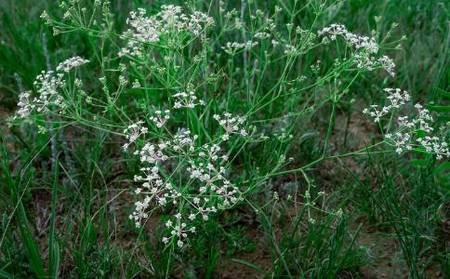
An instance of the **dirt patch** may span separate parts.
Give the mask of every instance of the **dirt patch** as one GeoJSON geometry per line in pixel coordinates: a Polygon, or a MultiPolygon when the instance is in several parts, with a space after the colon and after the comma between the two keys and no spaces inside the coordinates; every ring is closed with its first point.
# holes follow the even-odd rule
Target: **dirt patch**
{"type": "Polygon", "coordinates": [[[216,270],[216,278],[227,279],[243,278],[254,279],[258,279],[267,277],[261,272],[270,269],[272,261],[270,254],[267,251],[267,242],[261,236],[262,233],[256,229],[252,229],[247,233],[248,237],[257,241],[256,247],[252,252],[236,254],[232,259],[224,259],[218,266],[216,270]],[[262,270],[260,271],[250,266],[253,265],[262,270]],[[251,264],[249,266],[245,263],[251,264]]]}
{"type": "Polygon", "coordinates": [[[350,119],[348,119],[346,114],[337,114],[335,124],[335,129],[331,138],[330,142],[336,151],[353,151],[358,150],[363,148],[371,143],[371,137],[376,134],[376,130],[373,124],[366,119],[361,113],[355,112],[351,114],[350,119]]]}
{"type": "Polygon", "coordinates": [[[360,245],[367,247],[370,260],[369,265],[361,268],[361,272],[365,278],[408,278],[408,269],[402,258],[399,245],[394,238],[387,234],[378,232],[370,232],[364,231],[359,234],[358,241],[360,245]]]}

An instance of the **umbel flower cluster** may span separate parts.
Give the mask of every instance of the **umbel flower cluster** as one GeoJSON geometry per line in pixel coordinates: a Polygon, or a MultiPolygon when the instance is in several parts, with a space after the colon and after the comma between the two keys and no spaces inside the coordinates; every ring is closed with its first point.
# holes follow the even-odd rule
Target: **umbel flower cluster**
{"type": "Polygon", "coordinates": [[[90,62],[78,56],[75,56],[64,61],[57,66],[56,71],[43,71],[39,74],[34,82],[34,85],[36,89],[37,96],[33,98],[31,96],[31,91],[22,92],[19,96],[18,109],[17,113],[20,118],[27,118],[34,110],[40,113],[46,113],[51,110],[59,113],[63,112],[66,106],[61,90],[66,86],[66,82],[64,78],[64,73],[68,73],[73,69],[90,62]]]}
{"type": "MultiPolygon", "coordinates": [[[[396,131],[385,134],[385,139],[396,147],[396,152],[399,154],[420,147],[428,153],[433,154],[439,160],[445,157],[450,157],[450,151],[447,143],[444,138],[440,138],[435,132],[433,126],[433,118],[429,110],[425,108],[417,102],[414,107],[417,115],[413,116],[402,115],[398,116],[396,131]]],[[[380,122],[381,118],[387,114],[394,113],[410,101],[410,96],[406,90],[387,88],[383,90],[388,94],[387,99],[389,103],[380,109],[377,104],[363,110],[364,113],[372,117],[376,123],[380,122]]]]}
{"type": "Polygon", "coordinates": [[[146,10],[141,8],[136,11],[131,11],[126,23],[131,27],[122,36],[127,42],[127,46],[121,49],[118,56],[128,56],[132,57],[141,56],[146,45],[159,42],[160,40],[165,39],[176,33],[178,37],[184,34],[189,34],[195,37],[200,36],[202,32],[214,24],[214,20],[206,14],[196,11],[189,15],[183,13],[181,7],[172,5],[163,5],[160,12],[151,16],[146,16],[146,10]]]}
{"type": "Polygon", "coordinates": [[[363,36],[349,32],[345,26],[338,24],[332,24],[329,26],[324,28],[318,32],[319,36],[323,37],[324,42],[333,41],[337,40],[338,37],[342,38],[349,47],[355,49],[355,53],[353,54],[353,58],[358,68],[370,71],[380,68],[382,68],[392,76],[395,77],[395,65],[391,58],[385,55],[377,58],[377,54],[379,50],[379,46],[374,38],[363,36]]]}
{"type": "MultiPolygon", "coordinates": [[[[197,232],[195,223],[201,220],[208,220],[210,215],[233,206],[241,199],[241,192],[227,177],[229,173],[229,164],[228,157],[220,146],[225,140],[229,138],[229,134],[236,130],[241,130],[240,135],[247,133],[241,126],[244,122],[234,123],[233,131],[225,131],[225,136],[219,137],[213,142],[199,144],[199,137],[186,129],[179,129],[175,135],[167,134],[167,137],[157,142],[152,142],[145,139],[148,129],[143,126],[143,122],[137,122],[129,126],[125,131],[128,141],[125,145],[127,148],[140,137],[144,142],[143,146],[135,150],[134,154],[139,157],[141,164],[141,174],[134,176],[134,181],[139,184],[135,191],[136,195],[140,197],[135,204],[135,211],[129,216],[138,227],[144,224],[148,216],[148,211],[155,208],[172,206],[176,209],[173,215],[165,224],[168,234],[161,240],[166,244],[174,240],[178,247],[183,247],[189,234],[197,232]]],[[[230,114],[226,113],[224,117],[231,118],[230,114]]],[[[160,127],[156,127],[163,132],[165,131],[160,127]]]]}
{"type": "Polygon", "coordinates": [[[387,97],[389,104],[385,105],[380,110],[379,105],[374,104],[367,108],[363,110],[363,113],[368,115],[372,117],[376,123],[380,122],[381,118],[393,111],[393,110],[398,109],[403,105],[410,100],[410,96],[408,92],[397,88],[398,89],[389,88],[385,88],[383,92],[387,93],[387,97]]]}

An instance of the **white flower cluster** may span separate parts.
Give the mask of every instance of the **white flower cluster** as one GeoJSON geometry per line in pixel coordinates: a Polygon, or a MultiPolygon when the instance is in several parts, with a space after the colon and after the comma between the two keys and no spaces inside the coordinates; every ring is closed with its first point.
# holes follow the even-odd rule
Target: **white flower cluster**
{"type": "Polygon", "coordinates": [[[222,48],[225,52],[226,53],[230,55],[235,55],[238,51],[243,50],[249,50],[254,47],[258,45],[258,42],[250,40],[244,43],[234,42],[227,42],[225,46],[222,46],[222,48]]]}
{"type": "Polygon", "coordinates": [[[24,91],[26,92],[21,92],[19,95],[19,103],[18,101],[17,106],[18,108],[17,113],[21,118],[25,118],[28,117],[34,108],[34,105],[31,99],[31,91],[24,91]]]}
{"type": "MultiPolygon", "coordinates": [[[[143,198],[135,203],[135,211],[129,216],[139,228],[148,216],[149,208],[162,207],[170,204],[177,205],[175,214],[164,224],[170,233],[161,240],[166,244],[174,240],[178,247],[184,246],[189,233],[196,233],[195,221],[199,219],[208,220],[209,216],[214,213],[232,206],[240,200],[240,193],[237,187],[227,179],[228,158],[217,143],[198,145],[198,135],[192,135],[189,130],[183,129],[162,142],[156,143],[147,142],[142,148],[136,150],[134,154],[139,156],[142,166],[140,170],[142,174],[134,176],[134,181],[140,184],[135,193],[143,198]]],[[[141,135],[142,128],[141,123],[130,125],[135,135],[141,135]]]]}
{"type": "Polygon", "coordinates": [[[135,142],[140,136],[144,135],[148,132],[148,128],[143,126],[144,122],[143,121],[139,121],[137,122],[132,124],[127,127],[123,132],[128,141],[127,143],[126,143],[122,146],[124,150],[127,150],[131,144],[135,142]]]}
{"type": "Polygon", "coordinates": [[[63,97],[60,93],[61,89],[66,85],[63,72],[67,72],[88,62],[88,61],[77,56],[68,59],[58,65],[56,71],[43,71],[38,75],[33,83],[37,92],[37,96],[32,99],[30,91],[22,92],[19,96],[18,109],[17,113],[19,117],[24,118],[28,117],[34,109],[38,112],[46,113],[52,110],[61,113],[67,107],[63,97]]]}
{"type": "MultiPolygon", "coordinates": [[[[396,131],[385,135],[386,140],[394,145],[395,145],[397,154],[402,154],[403,152],[412,150],[416,147],[422,147],[427,153],[434,154],[437,160],[439,160],[445,157],[450,157],[450,151],[447,142],[433,133],[434,131],[432,124],[434,120],[429,110],[424,107],[418,103],[414,106],[417,112],[416,117],[402,116],[397,117],[397,123],[398,127],[396,131]]],[[[381,117],[383,117],[394,109],[398,109],[405,105],[410,99],[408,92],[398,89],[387,88],[383,90],[388,93],[388,98],[389,104],[380,109],[379,110],[377,105],[373,105],[368,109],[363,110],[364,113],[374,118],[374,122],[379,122],[381,117]]]]}
{"type": "Polygon", "coordinates": [[[69,72],[73,69],[81,66],[89,62],[89,60],[87,60],[78,56],[75,56],[64,61],[57,66],[56,70],[62,72],[60,71],[68,73],[69,72]]]}
{"type": "Polygon", "coordinates": [[[371,105],[370,108],[363,109],[363,113],[368,115],[374,118],[374,122],[378,123],[381,119],[384,116],[391,112],[395,109],[399,109],[401,105],[403,105],[410,100],[410,96],[408,92],[397,88],[396,89],[390,88],[385,88],[384,91],[388,94],[387,98],[390,104],[383,106],[380,110],[378,105],[371,105]]]}
{"type": "Polygon", "coordinates": [[[230,20],[234,18],[234,27],[229,29],[235,29],[241,33],[245,34],[243,43],[235,41],[226,43],[221,47],[224,52],[230,55],[235,55],[242,51],[248,51],[253,49],[260,45],[269,44],[274,48],[280,46],[284,54],[290,56],[296,56],[301,54],[306,49],[312,47],[316,38],[316,34],[306,30],[304,30],[299,26],[295,27],[292,23],[285,24],[289,32],[295,30],[296,37],[286,39],[277,32],[277,25],[275,22],[274,18],[266,16],[262,10],[256,10],[255,15],[250,14],[250,18],[252,22],[251,26],[246,26],[245,21],[242,21],[238,13],[231,11],[224,16],[230,20]],[[294,42],[302,41],[301,45],[294,42]],[[253,34],[248,30],[255,30],[253,34]]]}
{"type": "MultiPolygon", "coordinates": [[[[143,225],[149,216],[149,211],[158,208],[166,208],[170,205],[174,212],[165,223],[166,233],[162,240],[165,244],[174,243],[181,248],[186,244],[189,235],[196,232],[196,222],[209,219],[211,215],[234,205],[241,200],[241,194],[238,188],[227,178],[230,165],[227,157],[220,145],[229,139],[231,135],[246,136],[247,132],[244,128],[245,118],[226,113],[213,116],[225,130],[225,135],[212,139],[208,142],[200,144],[199,137],[193,134],[187,129],[179,129],[177,133],[173,134],[166,129],[160,129],[171,119],[169,110],[157,110],[149,119],[165,136],[161,136],[159,142],[148,141],[147,137],[149,130],[142,121],[131,124],[123,131],[127,140],[123,147],[126,151],[132,143],[136,143],[136,148],[133,154],[139,157],[141,165],[139,175],[135,175],[134,181],[139,184],[134,193],[139,197],[135,203],[134,210],[129,217],[138,227],[143,225]]],[[[205,103],[197,98],[193,91],[172,94],[175,109],[185,108],[192,109],[205,103]]]]}
{"type": "Polygon", "coordinates": [[[349,32],[346,27],[340,24],[332,24],[329,26],[324,28],[318,32],[318,35],[324,37],[324,42],[335,41],[339,37],[343,38],[346,44],[350,46],[356,50],[353,57],[358,68],[372,71],[378,68],[382,68],[388,72],[391,76],[395,76],[395,65],[392,59],[387,56],[375,57],[379,50],[379,46],[374,38],[360,35],[349,32]]]}
{"type": "Polygon", "coordinates": [[[175,223],[170,220],[169,220],[165,223],[165,227],[170,230],[170,236],[168,237],[164,237],[163,236],[162,241],[164,244],[168,244],[172,239],[177,238],[176,242],[178,247],[181,248],[185,245],[185,240],[188,236],[188,233],[193,233],[197,232],[195,227],[191,227],[187,230],[187,224],[181,220],[181,214],[176,214],[175,217],[175,223]]]}
{"type": "MultiPolygon", "coordinates": [[[[276,26],[273,19],[265,15],[263,11],[259,10],[256,10],[256,16],[250,15],[252,20],[262,19],[263,25],[256,28],[257,30],[253,35],[247,34],[251,38],[243,42],[228,42],[223,46],[221,47],[224,52],[230,55],[234,55],[240,51],[248,51],[256,47],[262,43],[266,40],[273,38],[272,34],[276,26]]],[[[241,32],[246,32],[245,23],[241,21],[241,20],[237,14],[235,15],[228,13],[229,18],[235,17],[234,25],[237,30],[241,32]]],[[[272,41],[274,46],[280,43],[274,39],[270,41],[272,41]]]]}
{"type": "Polygon", "coordinates": [[[289,55],[295,55],[298,51],[296,47],[296,46],[289,44],[285,44],[284,48],[285,46],[284,54],[289,55]]]}
{"type": "Polygon", "coordinates": [[[217,122],[218,120],[219,125],[222,126],[225,131],[225,134],[221,138],[225,141],[229,140],[230,134],[238,134],[244,137],[248,135],[247,131],[242,127],[245,122],[245,118],[240,116],[234,116],[227,112],[222,115],[215,114],[213,117],[217,122]]]}
{"type": "Polygon", "coordinates": [[[180,92],[173,95],[176,99],[175,103],[174,104],[174,109],[187,108],[193,108],[199,105],[203,106],[206,103],[202,100],[196,100],[198,99],[194,92],[192,91],[187,92],[189,93],[184,92],[180,92]]]}
{"type": "Polygon", "coordinates": [[[151,117],[150,118],[151,121],[159,128],[163,127],[165,124],[170,118],[170,110],[166,110],[162,111],[161,110],[157,110],[156,112],[155,110],[155,115],[151,117]]]}
{"type": "Polygon", "coordinates": [[[450,157],[450,151],[448,145],[448,143],[444,141],[440,138],[436,136],[426,136],[424,137],[416,139],[418,143],[429,153],[435,154],[437,160],[441,160],[445,157],[450,157]]]}
{"type": "MultiPolygon", "coordinates": [[[[222,150],[218,144],[205,144],[200,149],[198,153],[198,160],[190,160],[190,165],[187,169],[190,174],[190,178],[199,181],[202,185],[199,189],[199,193],[203,195],[211,192],[222,198],[221,202],[217,205],[219,209],[224,209],[236,203],[238,200],[239,190],[230,181],[226,179],[226,170],[225,165],[228,160],[228,156],[220,154],[222,150]]],[[[208,211],[216,211],[215,207],[210,209],[200,208],[199,212],[206,221],[208,218],[208,211]]],[[[193,202],[199,204],[200,200],[196,200],[193,202]]]]}
{"type": "Polygon", "coordinates": [[[198,36],[205,30],[214,24],[214,20],[206,14],[196,11],[190,15],[184,14],[181,7],[172,5],[163,5],[160,12],[152,16],[146,16],[146,9],[140,8],[136,11],[131,11],[126,23],[131,27],[121,37],[127,40],[127,46],[121,49],[118,56],[138,56],[142,54],[142,50],[145,44],[158,42],[162,36],[170,33],[177,32],[177,33],[184,32],[190,33],[194,36],[198,36]]]}
{"type": "Polygon", "coordinates": [[[271,38],[271,34],[265,31],[260,31],[262,32],[258,32],[254,34],[254,38],[258,39],[259,40],[265,40],[271,38]]]}
{"type": "MultiPolygon", "coordinates": [[[[372,60],[372,68],[374,68],[378,66],[384,69],[390,76],[395,77],[395,68],[396,66],[393,60],[389,57],[385,55],[383,55],[383,56],[379,58],[374,62],[372,60]]],[[[362,66],[363,65],[359,66],[362,67],[362,66]]]]}
{"type": "Polygon", "coordinates": [[[432,134],[434,130],[432,126],[433,118],[428,109],[424,108],[421,104],[416,104],[415,107],[417,111],[417,116],[411,119],[407,116],[400,116],[397,120],[399,128],[397,132],[390,134],[386,134],[386,138],[391,141],[396,145],[396,152],[400,154],[407,150],[411,150],[416,146],[422,146],[426,152],[434,154],[438,160],[450,156],[450,152],[448,148],[448,144],[442,139],[432,134]],[[425,132],[425,135],[421,134],[425,132]]]}
{"type": "Polygon", "coordinates": [[[37,112],[48,112],[51,106],[54,106],[56,110],[61,109],[65,106],[63,97],[59,94],[59,90],[66,84],[63,78],[63,74],[50,71],[42,71],[40,75],[38,75],[34,83],[38,95],[33,101],[37,112]]]}
{"type": "Polygon", "coordinates": [[[368,53],[375,54],[379,51],[379,47],[374,38],[370,38],[366,36],[359,35],[349,32],[345,26],[340,24],[332,24],[329,26],[324,28],[318,32],[318,36],[323,36],[333,41],[337,39],[338,36],[342,37],[346,42],[348,44],[357,49],[363,50],[368,53]]]}

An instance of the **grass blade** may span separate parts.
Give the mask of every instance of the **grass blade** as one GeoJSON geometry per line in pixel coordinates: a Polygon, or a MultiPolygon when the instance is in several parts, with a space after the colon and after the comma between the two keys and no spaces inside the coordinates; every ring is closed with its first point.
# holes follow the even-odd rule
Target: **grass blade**
{"type": "Polygon", "coordinates": [[[60,260],[60,254],[59,245],[55,237],[55,221],[56,215],[55,211],[56,209],[57,191],[57,187],[59,168],[59,164],[55,164],[54,175],[54,179],[52,185],[51,209],[50,224],[49,248],[49,276],[52,278],[57,278],[58,276],[60,260]]]}
{"type": "Polygon", "coordinates": [[[20,176],[20,175],[15,179],[13,179],[12,174],[8,165],[9,159],[8,153],[6,149],[4,144],[2,144],[2,150],[1,148],[3,158],[2,162],[1,167],[6,184],[10,190],[12,199],[17,208],[17,220],[20,233],[20,237],[25,248],[25,251],[30,264],[31,268],[35,274],[39,278],[46,278],[46,276],[43,262],[39,252],[38,246],[33,235],[32,229],[30,228],[28,219],[26,213],[25,207],[23,206],[22,199],[23,195],[18,193],[19,186],[22,182],[20,176]]]}

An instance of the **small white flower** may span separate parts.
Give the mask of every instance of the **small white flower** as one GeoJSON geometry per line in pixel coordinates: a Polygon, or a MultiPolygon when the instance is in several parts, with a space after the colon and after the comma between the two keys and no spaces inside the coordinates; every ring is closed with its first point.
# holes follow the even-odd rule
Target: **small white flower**
{"type": "Polygon", "coordinates": [[[155,110],[155,115],[149,118],[155,124],[157,128],[159,128],[163,127],[170,118],[170,112],[169,110],[165,110],[163,111],[157,110],[156,112],[155,110]]]}
{"type": "Polygon", "coordinates": [[[123,150],[127,150],[129,146],[133,143],[140,137],[148,132],[148,128],[143,126],[144,122],[142,121],[136,121],[138,122],[129,125],[123,132],[128,140],[128,142],[123,145],[123,150]]]}
{"type": "Polygon", "coordinates": [[[174,109],[187,108],[194,108],[197,106],[203,106],[205,105],[204,101],[200,100],[198,100],[193,91],[189,91],[188,93],[184,92],[180,92],[173,95],[174,96],[176,100],[175,99],[174,109]]]}
{"type": "Polygon", "coordinates": [[[29,116],[33,110],[35,106],[32,101],[31,98],[31,91],[27,91],[25,92],[21,92],[19,96],[19,101],[17,104],[18,109],[17,113],[21,118],[25,118],[29,116]]]}
{"type": "Polygon", "coordinates": [[[56,70],[60,72],[62,71],[67,73],[73,69],[83,65],[89,62],[89,60],[87,60],[78,56],[77,56],[70,58],[62,62],[57,66],[56,70]]]}
{"type": "Polygon", "coordinates": [[[225,133],[222,137],[222,141],[227,141],[229,138],[230,134],[237,134],[245,137],[246,136],[248,135],[247,131],[243,128],[242,127],[245,122],[245,118],[240,116],[233,116],[229,113],[224,113],[223,115],[219,115],[217,114],[213,115],[213,117],[225,131],[225,133]]]}

